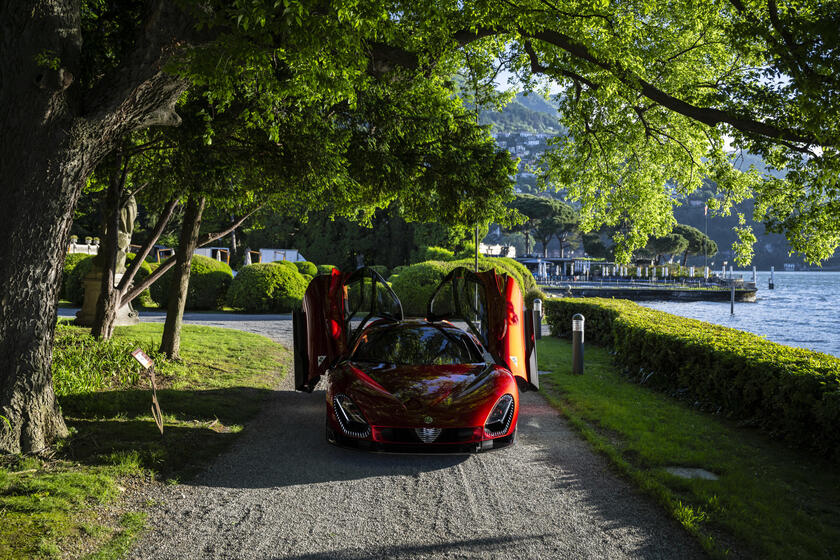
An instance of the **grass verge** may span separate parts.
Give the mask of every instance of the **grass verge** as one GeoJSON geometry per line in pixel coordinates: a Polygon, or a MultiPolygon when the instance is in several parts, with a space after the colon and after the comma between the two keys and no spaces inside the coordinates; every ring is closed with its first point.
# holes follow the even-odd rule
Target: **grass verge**
{"type": "Polygon", "coordinates": [[[598,451],[608,457],[615,467],[660,502],[671,515],[692,534],[713,557],[738,557],[827,559],[840,557],[840,479],[836,464],[776,442],[756,430],[740,427],[725,419],[694,410],[683,403],[624,379],[612,362],[612,356],[604,349],[587,344],[584,376],[571,375],[571,343],[558,338],[544,338],[538,342],[541,369],[553,372],[541,378],[547,398],[598,451]],[[664,467],[702,468],[719,476],[718,480],[686,479],[670,474],[664,467]]]}
{"type": "Polygon", "coordinates": [[[53,369],[56,392],[72,436],[58,444],[50,458],[8,457],[0,460],[0,559],[80,557],[96,559],[118,558],[128,550],[145,525],[143,513],[121,499],[126,490],[156,479],[176,482],[190,477],[226,448],[261,407],[264,399],[279,382],[290,359],[287,350],[263,337],[226,329],[192,326],[183,327],[180,362],[166,362],[153,351],[160,341],[162,324],[146,324],[117,328],[113,341],[95,342],[84,329],[60,324],[57,330],[53,369]],[[152,419],[150,382],[128,354],[139,346],[155,359],[159,400],[165,425],[163,437],[152,419]]]}

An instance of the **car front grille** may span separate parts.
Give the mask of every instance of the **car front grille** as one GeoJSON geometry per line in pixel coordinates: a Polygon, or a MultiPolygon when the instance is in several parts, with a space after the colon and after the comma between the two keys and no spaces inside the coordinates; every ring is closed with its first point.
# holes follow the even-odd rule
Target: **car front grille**
{"type": "MultiPolygon", "coordinates": [[[[374,432],[379,441],[394,443],[451,443],[470,442],[476,440],[476,428],[405,428],[383,427],[375,427],[374,432]],[[421,434],[423,430],[438,430],[437,436],[430,440],[424,440],[421,434]]],[[[433,434],[427,434],[428,437],[433,434]]]]}

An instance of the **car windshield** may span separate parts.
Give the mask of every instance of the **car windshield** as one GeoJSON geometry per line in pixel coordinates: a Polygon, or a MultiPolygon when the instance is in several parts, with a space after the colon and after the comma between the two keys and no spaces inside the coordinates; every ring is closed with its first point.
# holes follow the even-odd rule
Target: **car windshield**
{"type": "Polygon", "coordinates": [[[362,335],[352,358],[354,361],[408,365],[442,365],[472,363],[478,363],[483,361],[480,351],[466,333],[454,328],[440,327],[429,324],[408,325],[404,324],[392,324],[385,326],[372,328],[362,335]]]}

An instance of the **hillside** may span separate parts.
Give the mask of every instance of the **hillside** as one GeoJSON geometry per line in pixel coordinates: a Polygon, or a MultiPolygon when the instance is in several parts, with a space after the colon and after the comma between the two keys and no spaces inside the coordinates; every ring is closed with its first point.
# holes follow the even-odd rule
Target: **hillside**
{"type": "Polygon", "coordinates": [[[526,95],[519,93],[501,112],[486,110],[480,111],[479,120],[480,124],[491,124],[493,134],[500,134],[526,132],[533,133],[559,133],[562,129],[557,119],[557,109],[547,101],[537,94],[526,95]]]}

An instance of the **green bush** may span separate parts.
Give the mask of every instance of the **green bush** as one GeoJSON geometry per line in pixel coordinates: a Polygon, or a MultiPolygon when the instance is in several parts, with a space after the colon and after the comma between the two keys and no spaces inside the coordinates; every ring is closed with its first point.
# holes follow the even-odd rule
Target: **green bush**
{"type": "MultiPolygon", "coordinates": [[[[186,309],[195,310],[210,310],[220,308],[233,278],[233,274],[230,266],[223,262],[200,255],[193,255],[191,262],[190,277],[186,305],[186,309]]],[[[167,307],[173,275],[173,269],[169,269],[162,277],[151,286],[151,296],[161,307],[167,307]]]]}
{"type": "Polygon", "coordinates": [[[401,266],[397,266],[392,269],[391,270],[391,275],[390,277],[397,275],[403,270],[407,268],[407,266],[403,265],[399,265],[401,266]]]}
{"type": "MultiPolygon", "coordinates": [[[[90,270],[93,264],[93,255],[77,253],[66,255],[65,262],[62,289],[62,297],[75,305],[82,306],[84,297],[84,278],[90,270]]],[[[152,269],[148,263],[144,262],[135,277],[135,284],[141,282],[151,274],[152,269]]],[[[134,302],[144,306],[150,306],[155,305],[149,290],[145,290],[134,302]]],[[[126,268],[130,267],[135,254],[127,253],[126,268]]]]}
{"type": "Polygon", "coordinates": [[[89,272],[93,261],[93,256],[81,253],[75,253],[66,255],[63,272],[62,287],[62,299],[69,300],[73,305],[81,306],[83,302],[84,292],[83,278],[89,272]]]}
{"type": "Polygon", "coordinates": [[[425,317],[429,300],[434,290],[440,283],[451,268],[447,267],[447,263],[436,261],[428,261],[406,267],[397,274],[390,277],[391,287],[401,301],[405,317],[425,317]]]}
{"type": "MultiPolygon", "coordinates": [[[[133,283],[135,285],[142,283],[152,272],[152,268],[151,263],[145,261],[141,263],[140,268],[134,278],[133,283]]],[[[133,302],[134,306],[138,305],[146,307],[150,307],[156,305],[156,302],[152,298],[150,289],[145,289],[133,302]]],[[[130,268],[136,255],[133,253],[127,253],[126,269],[130,268]]]]}
{"type": "Polygon", "coordinates": [[[232,307],[244,310],[248,312],[272,312],[287,313],[300,306],[307,284],[305,279],[297,270],[295,266],[291,268],[278,263],[265,263],[245,266],[238,272],[231,285],[227,295],[227,303],[232,307]]]}
{"type": "Polygon", "coordinates": [[[416,258],[419,262],[432,261],[449,261],[454,260],[455,256],[453,251],[442,247],[432,246],[425,246],[419,248],[416,253],[416,258]]]}
{"type": "Polygon", "coordinates": [[[293,263],[301,274],[306,275],[314,276],[318,274],[318,267],[314,263],[307,261],[298,261],[293,263]]]}
{"type": "Polygon", "coordinates": [[[572,315],[579,312],[585,316],[586,340],[612,348],[617,360],[631,377],[713,410],[720,410],[735,418],[747,421],[791,442],[803,444],[840,460],[840,365],[840,359],[821,353],[777,344],[753,334],[645,308],[628,301],[593,298],[589,299],[551,299],[546,302],[546,318],[554,335],[569,335],[572,315]]]}
{"type": "Polygon", "coordinates": [[[535,299],[540,299],[543,303],[549,298],[543,291],[538,288],[533,288],[524,293],[525,308],[530,310],[533,309],[533,303],[535,299]]]}
{"type": "Polygon", "coordinates": [[[327,274],[331,274],[332,270],[338,267],[336,267],[332,265],[325,264],[323,265],[318,265],[317,268],[317,273],[318,275],[327,274]]]}

